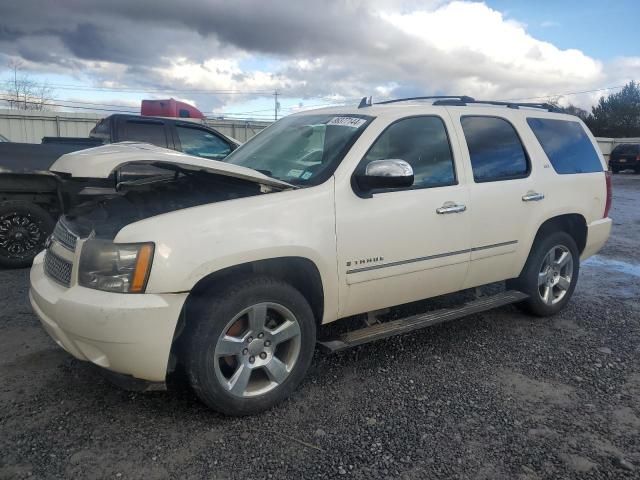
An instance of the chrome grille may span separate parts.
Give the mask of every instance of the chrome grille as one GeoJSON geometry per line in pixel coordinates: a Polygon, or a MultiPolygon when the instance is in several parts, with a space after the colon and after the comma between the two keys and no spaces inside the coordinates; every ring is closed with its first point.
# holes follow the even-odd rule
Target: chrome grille
{"type": "Polygon", "coordinates": [[[53,233],[53,237],[62,245],[69,250],[75,251],[76,243],[78,237],[68,228],[61,218],[56,224],[53,233]]]}
{"type": "Polygon", "coordinates": [[[49,250],[47,250],[45,254],[44,263],[44,270],[46,274],[54,280],[63,285],[69,288],[71,281],[72,263],[59,257],[49,250]]]}

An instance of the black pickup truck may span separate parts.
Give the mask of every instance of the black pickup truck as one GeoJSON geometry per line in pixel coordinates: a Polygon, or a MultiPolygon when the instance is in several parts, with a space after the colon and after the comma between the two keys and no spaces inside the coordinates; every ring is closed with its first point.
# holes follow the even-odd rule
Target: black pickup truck
{"type": "Polygon", "coordinates": [[[42,144],[32,144],[8,142],[0,142],[0,266],[15,268],[29,266],[36,254],[44,248],[44,243],[53,230],[57,217],[73,206],[78,196],[70,196],[63,188],[64,178],[47,170],[59,157],[67,153],[115,142],[130,141],[144,142],[205,158],[221,160],[239,146],[238,142],[203,124],[185,120],[115,114],[100,121],[92,130],[89,138],[64,138],[44,137],[42,144]]]}

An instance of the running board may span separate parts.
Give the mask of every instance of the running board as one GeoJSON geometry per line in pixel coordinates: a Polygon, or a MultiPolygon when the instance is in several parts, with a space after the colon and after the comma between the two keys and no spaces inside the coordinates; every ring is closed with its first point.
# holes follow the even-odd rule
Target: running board
{"type": "Polygon", "coordinates": [[[457,307],[440,309],[374,325],[344,333],[337,338],[318,342],[321,347],[331,353],[347,349],[359,345],[375,341],[396,335],[402,334],[426,327],[471,315],[524,300],[528,298],[527,294],[514,290],[510,290],[493,295],[476,299],[457,307]]]}

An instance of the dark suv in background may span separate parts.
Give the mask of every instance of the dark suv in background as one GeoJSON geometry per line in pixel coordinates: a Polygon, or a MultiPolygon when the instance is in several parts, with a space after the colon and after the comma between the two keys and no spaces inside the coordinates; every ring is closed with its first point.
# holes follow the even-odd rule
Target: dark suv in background
{"type": "Polygon", "coordinates": [[[640,173],[640,143],[624,143],[616,146],[611,152],[609,162],[609,166],[612,173],[618,173],[623,170],[629,169],[633,169],[636,173],[640,173]]]}

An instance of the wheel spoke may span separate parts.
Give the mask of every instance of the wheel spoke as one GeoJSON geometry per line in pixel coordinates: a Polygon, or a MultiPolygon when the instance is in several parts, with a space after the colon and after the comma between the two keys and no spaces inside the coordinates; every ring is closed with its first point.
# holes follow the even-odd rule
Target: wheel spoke
{"type": "Polygon", "coordinates": [[[555,263],[561,268],[567,265],[567,264],[571,258],[571,254],[570,253],[565,251],[564,253],[563,251],[560,257],[555,263]]]}
{"type": "Polygon", "coordinates": [[[263,330],[265,325],[267,314],[267,304],[256,304],[248,311],[249,330],[253,332],[259,332],[263,330]]]}
{"type": "Polygon", "coordinates": [[[227,384],[227,387],[230,392],[236,395],[241,396],[245,393],[251,376],[252,370],[248,367],[243,364],[240,364],[237,370],[229,380],[227,384]]]}
{"type": "Polygon", "coordinates": [[[264,367],[269,379],[276,383],[280,384],[287,378],[288,372],[284,363],[276,357],[274,356],[264,367]]]}
{"type": "Polygon", "coordinates": [[[242,339],[237,338],[226,335],[217,343],[215,354],[219,357],[239,355],[242,350],[243,343],[242,339]]]}
{"type": "Polygon", "coordinates": [[[298,323],[293,321],[287,320],[281,325],[271,333],[273,343],[277,345],[293,338],[300,335],[300,329],[298,323]]]}
{"type": "Polygon", "coordinates": [[[542,300],[547,304],[551,304],[553,296],[551,287],[545,286],[544,288],[544,292],[542,296],[542,300]]]}
{"type": "Polygon", "coordinates": [[[549,266],[554,262],[555,258],[555,248],[548,252],[548,253],[545,257],[543,264],[543,268],[549,266]]]}
{"type": "Polygon", "coordinates": [[[568,290],[571,281],[566,278],[561,276],[562,277],[559,277],[557,286],[562,290],[568,290]]]}
{"type": "Polygon", "coordinates": [[[547,276],[546,272],[540,272],[538,275],[538,286],[541,286],[545,284],[547,280],[547,276]]]}

